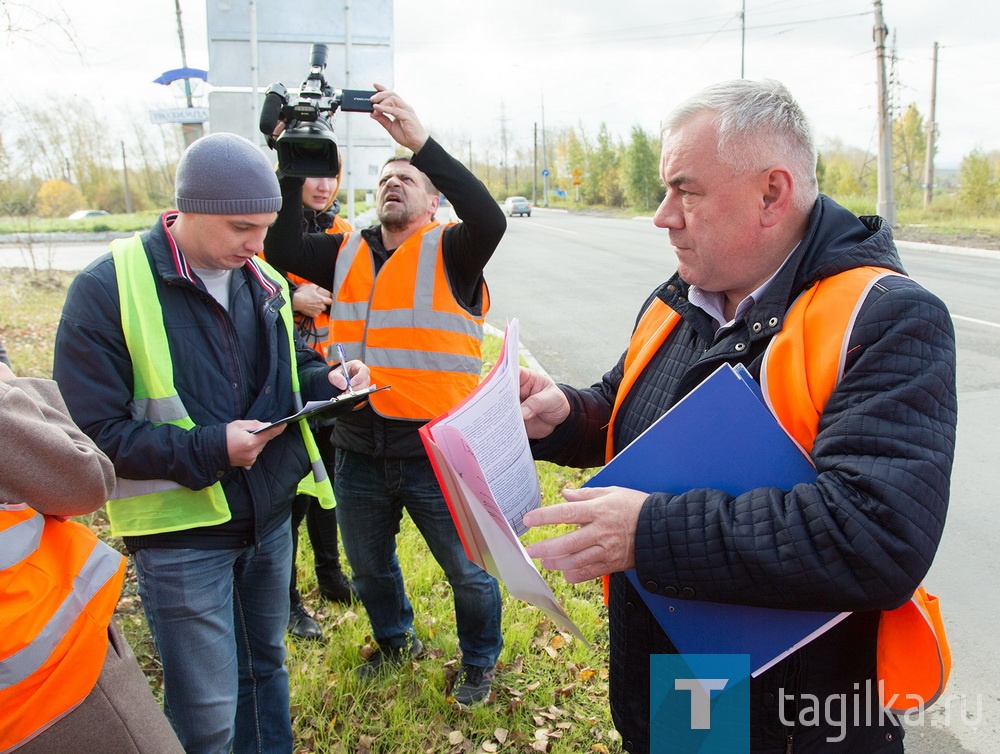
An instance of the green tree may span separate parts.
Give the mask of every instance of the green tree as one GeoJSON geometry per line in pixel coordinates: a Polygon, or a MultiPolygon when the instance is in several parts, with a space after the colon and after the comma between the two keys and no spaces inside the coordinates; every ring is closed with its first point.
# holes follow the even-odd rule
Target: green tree
{"type": "Polygon", "coordinates": [[[840,201],[850,197],[857,198],[866,196],[875,190],[865,180],[867,164],[870,156],[862,150],[846,146],[838,140],[832,140],[824,145],[821,155],[822,170],[817,169],[817,177],[820,191],[840,201]]]}
{"type": "Polygon", "coordinates": [[[626,203],[635,208],[645,210],[655,207],[663,196],[659,177],[659,140],[654,136],[648,135],[640,125],[633,125],[631,133],[631,139],[624,155],[624,188],[626,203]]]}
{"type": "Polygon", "coordinates": [[[597,134],[596,145],[589,155],[587,173],[589,180],[585,180],[582,193],[585,203],[618,206],[624,205],[624,192],[622,186],[618,152],[615,147],[612,136],[606,124],[602,122],[597,134]]]}
{"type": "Polygon", "coordinates": [[[911,104],[892,124],[893,136],[893,167],[895,189],[904,194],[913,194],[921,190],[926,162],[927,139],[924,126],[924,120],[915,104],[911,104]]]}
{"type": "Polygon", "coordinates": [[[980,214],[985,214],[996,209],[997,201],[997,181],[988,156],[981,150],[977,149],[964,157],[961,164],[959,178],[960,183],[959,194],[959,201],[965,209],[980,214]]]}

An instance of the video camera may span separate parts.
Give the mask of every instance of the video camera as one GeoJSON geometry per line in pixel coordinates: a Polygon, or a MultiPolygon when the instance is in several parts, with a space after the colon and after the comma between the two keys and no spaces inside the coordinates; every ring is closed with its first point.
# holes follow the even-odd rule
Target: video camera
{"type": "Polygon", "coordinates": [[[326,44],[314,44],[312,48],[309,75],[303,83],[296,101],[290,102],[288,90],[280,83],[273,83],[266,91],[259,122],[260,131],[267,136],[268,145],[277,151],[279,167],[285,175],[301,177],[336,177],[340,171],[340,159],[330,119],[338,109],[348,112],[374,112],[370,97],[375,94],[374,90],[334,90],[327,84],[324,74],[327,62],[328,48],[326,44]],[[273,133],[279,121],[285,122],[285,130],[275,139],[273,133]]]}

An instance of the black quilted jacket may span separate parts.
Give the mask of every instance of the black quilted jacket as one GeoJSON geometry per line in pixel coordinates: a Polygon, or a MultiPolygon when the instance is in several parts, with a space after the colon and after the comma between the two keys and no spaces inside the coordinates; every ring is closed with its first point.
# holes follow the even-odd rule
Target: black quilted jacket
{"type": "MultiPolygon", "coordinates": [[[[902,752],[901,732],[894,720],[878,716],[876,696],[868,706],[864,682],[874,678],[878,611],[903,604],[925,575],[935,554],[945,520],[956,431],[955,341],[950,317],[942,302],[910,279],[892,277],[872,289],[854,326],[845,374],[826,406],[812,453],[819,479],[792,492],[764,487],[736,497],[711,489],[648,496],[636,530],[636,568],[640,583],[654,583],[660,593],[687,594],[700,599],[793,609],[854,611],[854,615],[751,682],[751,747],[754,752],[902,752]],[[843,729],[799,716],[801,695],[849,694],[861,689],[861,726],[843,729]],[[872,726],[864,725],[865,708],[872,707],[872,726]]],[[[617,414],[614,434],[617,453],[723,362],[744,363],[758,379],[762,355],[795,297],[813,281],[859,265],[876,265],[902,271],[889,228],[879,217],[858,218],[822,195],[813,210],[805,239],[759,301],[742,320],[715,336],[709,316],[686,301],[687,284],[676,275],[657,289],[645,305],[658,296],[681,314],[683,319],[638,380],[617,414]]],[[[612,576],[610,612],[612,713],[628,752],[649,751],[649,654],[676,652],[624,575],[612,576]]],[[[564,386],[572,414],[551,436],[533,444],[535,457],[577,467],[602,465],[607,425],[623,368],[623,359],[598,383],[582,391],[564,386]]]]}

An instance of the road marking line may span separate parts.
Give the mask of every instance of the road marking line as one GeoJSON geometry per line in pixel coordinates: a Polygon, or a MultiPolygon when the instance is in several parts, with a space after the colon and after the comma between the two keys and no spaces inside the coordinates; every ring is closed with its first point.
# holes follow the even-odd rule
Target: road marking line
{"type": "Polygon", "coordinates": [[[564,229],[537,223],[532,222],[532,226],[564,233],[570,235],[578,235],[581,233],[578,231],[566,230],[564,229]]]}
{"type": "Polygon", "coordinates": [[[960,320],[971,323],[984,325],[992,327],[1000,328],[1000,323],[999,323],[953,314],[952,318],[956,320],[960,320]]]}

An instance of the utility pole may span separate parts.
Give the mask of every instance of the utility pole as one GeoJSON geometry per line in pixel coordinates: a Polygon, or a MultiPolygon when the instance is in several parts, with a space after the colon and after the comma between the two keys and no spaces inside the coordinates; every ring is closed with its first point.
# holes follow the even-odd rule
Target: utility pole
{"type": "Polygon", "coordinates": [[[741,70],[740,77],[742,80],[745,76],[745,40],[746,18],[746,2],[743,0],[741,14],[740,13],[741,21],[741,70]]]}
{"type": "MultiPolygon", "coordinates": [[[[182,131],[184,138],[185,146],[188,146],[203,135],[203,123],[182,123],[182,131]]],[[[180,0],[175,0],[175,6],[182,65],[183,68],[187,68],[186,50],[181,15],[180,0]]],[[[190,78],[183,78],[185,90],[186,104],[189,109],[193,107],[193,102],[190,78]]]]}
{"type": "MultiPolygon", "coordinates": [[[[346,150],[340,152],[340,158],[342,162],[342,175],[347,196],[348,221],[353,225],[355,221],[356,202],[355,191],[355,178],[353,168],[352,132],[350,118],[346,118],[344,134],[346,150]]],[[[344,0],[344,53],[345,57],[344,68],[345,72],[344,87],[349,88],[353,85],[352,76],[352,10],[350,0],[344,0]]]]}
{"type": "Polygon", "coordinates": [[[509,175],[508,148],[507,121],[505,113],[505,104],[501,97],[500,107],[501,111],[500,121],[501,127],[501,144],[504,188],[505,193],[509,193],[509,175]]]}
{"type": "Polygon", "coordinates": [[[547,161],[546,143],[545,136],[544,105],[544,95],[542,95],[541,104],[542,143],[542,156],[543,168],[542,172],[543,178],[543,202],[541,206],[548,207],[548,177],[549,173],[547,161]]]}
{"type": "Polygon", "coordinates": [[[126,155],[124,141],[121,141],[121,147],[123,166],[123,180],[124,188],[125,210],[127,214],[131,214],[133,212],[131,195],[128,178],[128,172],[126,160],[126,155]]]}
{"type": "Polygon", "coordinates": [[[932,71],[932,82],[929,118],[926,133],[927,149],[926,153],[924,179],[924,205],[925,209],[930,206],[933,196],[934,174],[934,163],[936,128],[936,96],[938,49],[938,44],[936,41],[933,46],[932,71]]]}
{"type": "Polygon", "coordinates": [[[889,99],[887,89],[885,61],[885,43],[888,30],[883,20],[881,0],[874,0],[875,22],[873,33],[876,46],[877,68],[879,153],[877,167],[878,196],[876,213],[884,218],[891,227],[896,225],[896,215],[892,178],[892,132],[889,114],[889,99]]]}
{"type": "Polygon", "coordinates": [[[538,125],[536,121],[533,125],[534,129],[533,150],[533,174],[532,197],[532,205],[537,204],[538,163],[538,125]]]}

